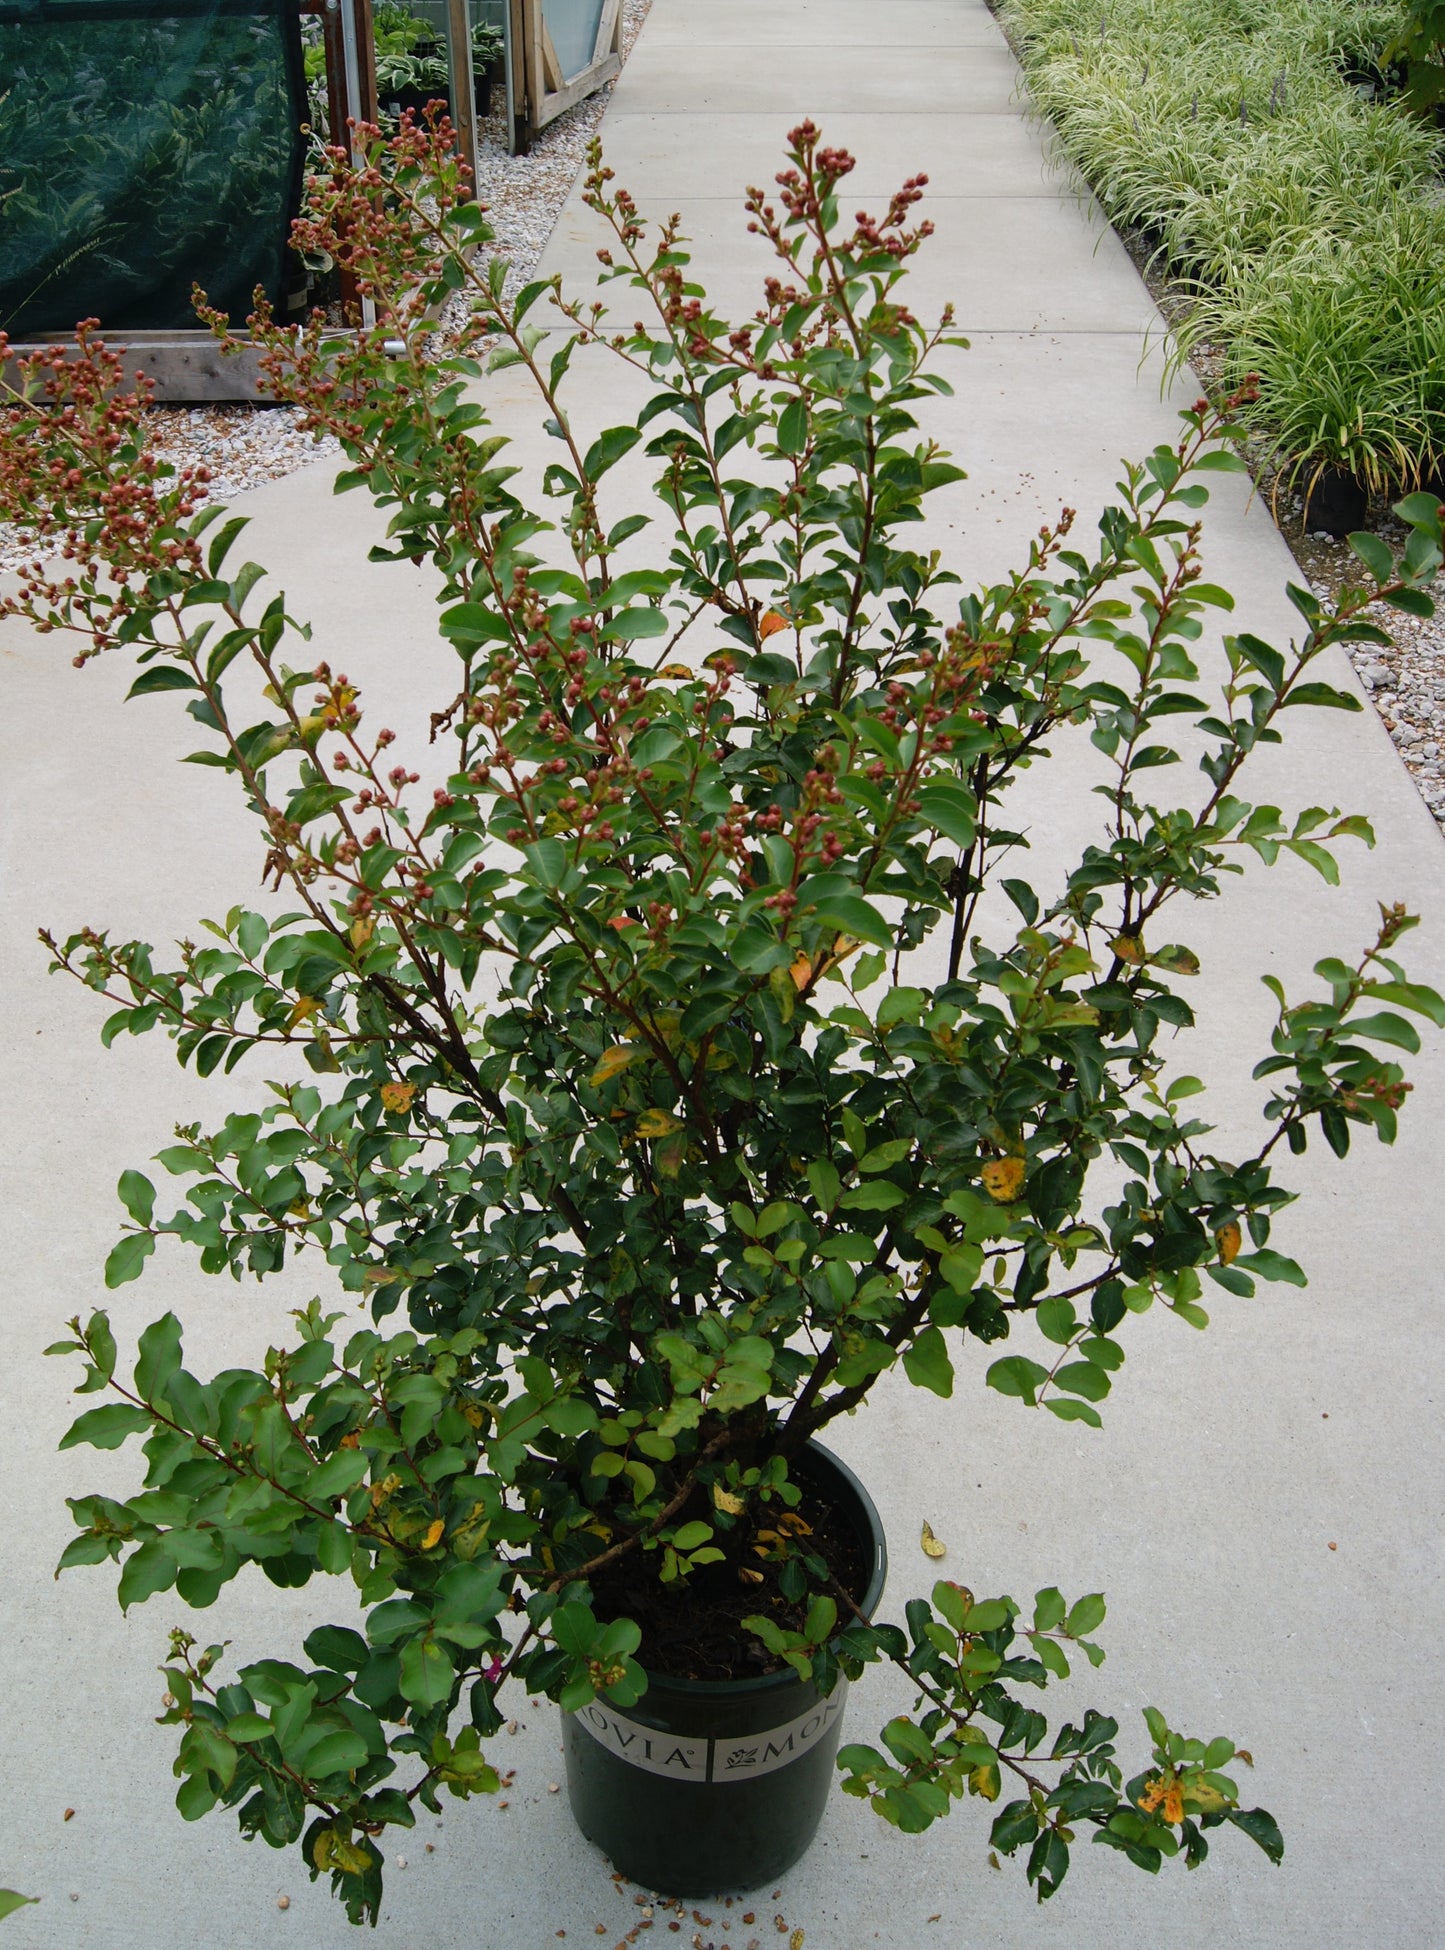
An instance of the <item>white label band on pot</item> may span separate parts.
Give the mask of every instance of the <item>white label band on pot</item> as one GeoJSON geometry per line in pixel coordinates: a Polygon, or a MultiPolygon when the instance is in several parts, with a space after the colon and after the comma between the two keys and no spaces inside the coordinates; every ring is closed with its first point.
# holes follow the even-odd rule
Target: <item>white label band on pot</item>
{"type": "Polygon", "coordinates": [[[599,1698],[577,1712],[574,1718],[593,1738],[632,1766],[674,1779],[717,1783],[744,1780],[776,1771],[801,1757],[827,1735],[842,1712],[847,1683],[840,1680],[833,1693],[784,1726],[722,1740],[691,1739],[648,1727],[625,1716],[599,1698]]]}

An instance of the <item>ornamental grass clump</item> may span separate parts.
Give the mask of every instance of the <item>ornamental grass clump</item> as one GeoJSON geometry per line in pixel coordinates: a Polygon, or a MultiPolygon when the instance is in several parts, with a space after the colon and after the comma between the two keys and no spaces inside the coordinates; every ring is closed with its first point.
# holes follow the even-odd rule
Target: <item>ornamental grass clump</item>
{"type": "Polygon", "coordinates": [[[1004,581],[977,589],[912,538],[925,503],[960,472],[918,424],[955,336],[908,311],[906,268],[927,235],[914,179],[876,220],[839,215],[851,158],[801,125],[776,192],[747,203],[778,259],[753,318],[724,322],[692,281],[676,222],[649,229],[593,150],[586,195],[613,232],[607,275],[635,329],[539,280],[511,299],[442,124],[404,128],[358,172],[336,151],[297,239],[351,269],[379,318],[351,340],[254,319],[274,391],[347,449],[339,491],[366,490],[389,517],[384,558],[433,569],[437,631],[456,657],[421,754],[373,719],[362,680],[316,659],[284,596],[238,550],[245,525],[148,452],[142,409],[91,332],[74,364],[40,354],[0,436],[0,515],[35,527],[38,561],[0,610],[140,667],[131,694],[186,709],[202,741],[193,758],[234,780],[278,901],[230,908],[170,955],[95,927],[44,939],[55,962],[107,1000],[104,1040],[161,1028],[202,1076],[273,1065],[269,1092],[169,1145],[119,1184],[129,1221],[105,1271],[117,1288],[178,1241],[209,1273],[266,1276],[299,1255],[329,1267],[332,1288],[256,1366],[197,1375],[168,1313],[123,1357],[103,1311],[70,1323],[91,1405],[64,1442],[143,1448],[144,1487],[77,1498],[63,1566],[117,1562],[120,1599],[209,1607],[254,1566],[281,1587],[334,1578],[306,1642],[228,1672],[225,1648],[174,1632],[165,1679],[184,1817],[230,1807],[246,1834],[300,1847],[358,1920],[377,1917],[387,1831],[500,1782],[486,1751],[512,1687],[577,1708],[642,1703],[653,1658],[617,1589],[736,1608],[739,1666],[791,1665],[825,1690],[881,1659],[902,1668],[915,1704],[839,1756],[846,1789],[910,1832],[974,1797],[1044,1898],[1085,1836],[1152,1872],[1234,1826],[1279,1859],[1274,1821],[1243,1802],[1233,1741],[1182,1736],[1151,1706],[1142,1748],[1089,1703],[1052,1728],[1032,1699],[1101,1656],[1102,1597],[1043,1588],[1027,1607],[944,1580],[906,1601],[906,1628],[871,1618],[810,1536],[797,1478],[805,1445],[897,1367],[943,1418],[961,1377],[1077,1427],[1098,1428],[1138,1315],[1159,1307],[1202,1329],[1206,1307],[1304,1273],[1271,1243],[1281,1162],[1319,1133],[1341,1155],[1361,1129],[1390,1142],[1408,1085],[1396,1058],[1445,1007],[1394,959],[1412,918],[1398,907],[1304,999],[1277,994],[1258,1141],[1237,1157],[1217,1152],[1174,1035],[1189,1028],[1187,913],[1247,860],[1293,854],[1333,881],[1335,845],[1371,837],[1362,817],[1246,799],[1248,759],[1304,708],[1358,708],[1317,673],[1329,645],[1382,640],[1370,603],[1427,614],[1443,510],[1416,495],[1404,560],[1359,536],[1360,586],[1330,604],[1294,587],[1300,637],[1280,648],[1242,630],[1201,658],[1199,639],[1232,598],[1201,575],[1199,515],[1230,424],[1201,404],[1120,485],[1092,533],[1067,510],[1004,581]],[[1029,883],[1009,794],[1062,736],[1091,738],[1099,792],[1080,796],[1077,852],[1057,885],[1029,883]],[[555,454],[535,495],[488,417],[490,375],[508,366],[533,387],[555,454]],[[646,388],[637,419],[584,439],[569,411],[569,366],[618,358],[646,388]],[[426,307],[460,291],[472,308],[459,352],[432,357],[426,307]]]}
{"type": "Polygon", "coordinates": [[[1261,440],[1284,485],[1299,485],[1308,499],[1326,469],[1345,469],[1376,496],[1417,487],[1435,475],[1445,451],[1445,304],[1438,267],[1445,257],[1442,129],[1383,90],[1403,25],[1400,8],[1368,0],[1294,0],[1260,10],[1218,0],[1116,0],[1103,11],[1084,0],[1006,0],[999,12],[1020,51],[1032,96],[1114,221],[1135,231],[1191,299],[1187,314],[1173,323],[1172,371],[1204,344],[1222,349],[1225,385],[1238,389],[1255,376],[1254,396],[1240,400],[1238,421],[1261,440]]]}

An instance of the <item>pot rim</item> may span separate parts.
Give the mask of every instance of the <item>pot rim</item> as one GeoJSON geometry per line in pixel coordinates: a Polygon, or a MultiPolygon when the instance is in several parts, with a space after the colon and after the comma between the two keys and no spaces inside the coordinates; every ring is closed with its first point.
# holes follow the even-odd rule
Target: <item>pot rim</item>
{"type": "MultiPolygon", "coordinates": [[[[858,1503],[871,1546],[872,1565],[859,1608],[871,1619],[882,1597],[887,1575],[886,1538],[881,1517],[866,1487],[850,1467],[814,1436],[807,1441],[806,1451],[821,1459],[826,1469],[833,1471],[858,1503]]],[[[649,1694],[663,1692],[699,1699],[722,1699],[798,1687],[804,1683],[791,1668],[743,1679],[713,1680],[694,1680],[657,1673],[644,1665],[649,1687],[638,1705],[644,1709],[649,1694]]]]}

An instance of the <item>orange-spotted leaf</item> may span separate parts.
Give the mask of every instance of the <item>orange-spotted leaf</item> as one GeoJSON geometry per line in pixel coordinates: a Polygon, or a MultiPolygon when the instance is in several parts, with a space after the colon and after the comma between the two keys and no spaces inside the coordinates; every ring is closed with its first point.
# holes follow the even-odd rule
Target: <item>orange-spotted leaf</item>
{"type": "Polygon", "coordinates": [[[815,972],[813,961],[806,953],[800,952],[791,965],[789,971],[793,983],[800,992],[805,989],[813,979],[815,972]]]}
{"type": "Polygon", "coordinates": [[[662,677],[679,681],[687,681],[696,675],[692,668],[684,663],[676,662],[670,662],[660,668],[657,674],[662,677]]]}
{"type": "Polygon", "coordinates": [[[644,1110],[637,1119],[636,1134],[645,1138],[663,1138],[681,1129],[681,1121],[667,1111],[653,1107],[644,1110]]]}
{"type": "Polygon", "coordinates": [[[921,1547],[924,1553],[933,1559],[941,1559],[946,1553],[946,1546],[935,1534],[930,1524],[925,1520],[922,1525],[920,1540],[921,1547]]]}
{"type": "Polygon", "coordinates": [[[765,641],[773,635],[789,627],[788,619],[775,609],[768,609],[758,622],[757,631],[759,641],[765,641]]]}
{"type": "Polygon", "coordinates": [[[990,1160],[983,1165],[981,1175],[985,1189],[996,1202],[1008,1203],[1017,1198],[1023,1187],[1027,1170],[1025,1160],[1014,1155],[990,1160]]]}
{"type": "Polygon", "coordinates": [[[599,1087],[617,1076],[642,1054],[640,1047],[617,1043],[604,1051],[589,1079],[592,1087],[599,1087]]]}
{"type": "Polygon", "coordinates": [[[416,1092],[416,1087],[413,1083],[392,1081],[381,1086],[380,1095],[384,1107],[390,1114],[404,1115],[409,1109],[416,1092]]]}
{"type": "Polygon", "coordinates": [[[1242,1233],[1239,1224],[1234,1221],[1228,1221],[1216,1231],[1215,1237],[1221,1263],[1227,1266],[1237,1257],[1242,1245],[1242,1233]]]}
{"type": "Polygon", "coordinates": [[[1131,966],[1140,966],[1147,960],[1144,944],[1140,937],[1124,934],[1120,934],[1109,943],[1111,951],[1121,962],[1131,966]]]}
{"type": "Polygon", "coordinates": [[[1146,1791],[1139,1799],[1138,1805],[1146,1813],[1161,1812],[1166,1823],[1177,1824],[1184,1820],[1183,1790],[1178,1778],[1171,1773],[1157,1777],[1147,1784],[1146,1791]]]}

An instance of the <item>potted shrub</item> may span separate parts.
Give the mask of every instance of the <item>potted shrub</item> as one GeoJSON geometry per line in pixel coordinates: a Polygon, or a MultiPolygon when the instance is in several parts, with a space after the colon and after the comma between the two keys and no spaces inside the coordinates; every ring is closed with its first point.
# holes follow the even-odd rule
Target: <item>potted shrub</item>
{"type": "Polygon", "coordinates": [[[177,1631],[166,1670],[183,1816],[231,1807],[245,1833],[300,1846],[358,1920],[378,1913],[386,1832],[450,1795],[497,1789],[485,1748],[517,1684],[561,1706],[577,1815],[626,1871],[673,1892],[752,1884],[806,1844],[839,1735],[843,1683],[882,1658],[908,1674],[915,1707],[837,1751],[846,1789],[908,1831],[975,1797],[1042,1897],[1057,1890],[1081,1833],[1151,1870],[1233,1825],[1279,1859],[1275,1823],[1242,1803],[1233,1742],[1184,1737],[1151,1707],[1142,1747],[1095,1707],[1051,1730],[1034,1699],[1078,1659],[1097,1666],[1104,1599],[1043,1588],[1027,1607],[943,1580],[879,1617],[882,1551],[866,1495],[814,1440],[896,1366],[947,1416],[960,1363],[1027,1409],[1095,1426],[1137,1313],[1162,1306],[1203,1327],[1202,1293],[1304,1277],[1269,1241],[1284,1154],[1394,1131],[1413,1013],[1440,1023],[1445,1007],[1393,959],[1411,917],[1392,907],[1353,959],[1320,963],[1321,992],[1279,1001],[1258,1147],[1219,1157],[1161,1030],[1187,1029],[1193,956],[1164,919],[1252,854],[1292,852],[1333,876],[1332,845],[1369,834],[1363,819],[1250,804],[1239,795],[1250,750],[1281,736],[1289,706],[1357,708],[1315,674],[1326,645],[1374,635],[1367,600],[1425,613],[1442,510],[1417,495],[1404,561],[1360,536],[1361,588],[1333,608],[1295,589],[1305,632],[1288,651],[1229,635],[1205,705],[1192,644],[1229,595],[1199,577],[1197,511],[1227,426],[1202,405],[1124,481],[1090,544],[1066,511],[1007,581],[975,592],[909,536],[923,502],[959,472],[914,426],[951,328],[922,326],[905,306],[920,180],[876,219],[839,219],[848,156],[799,127],[776,201],[748,200],[781,260],[754,321],[729,325],[689,282],[675,224],[650,235],[593,150],[587,193],[614,229],[614,277],[656,304],[654,335],[610,327],[543,281],[508,299],[444,126],[404,129],[359,177],[337,151],[296,240],[346,263],[379,301],[376,331],[338,342],[255,318],[275,390],[347,446],[347,474],[390,512],[390,556],[436,571],[439,631],[458,659],[424,754],[402,754],[352,678],[315,658],[198,473],[168,471],[93,333],[78,365],[30,362],[37,403],[12,410],[0,446],[0,512],[70,553],[65,575],[37,568],[2,608],[141,665],[132,693],[183,704],[255,819],[278,903],[230,907],[171,956],[91,928],[46,941],[55,962],[108,1000],[104,1040],[161,1026],[201,1074],[290,1060],[270,1094],[157,1154],[182,1197],[129,1170],[118,1188],[129,1219],[104,1276],[121,1286],[163,1241],[236,1278],[319,1253],[360,1325],[317,1300],[256,1368],[195,1375],[169,1313],[123,1358],[103,1311],[70,1323],[89,1405],[64,1442],[145,1448],[144,1488],[77,1499],[63,1566],[118,1561],[123,1606],[165,1592],[206,1607],[248,1566],[289,1587],[326,1573],[348,1581],[303,1644],[241,1668],[177,1631]],[[1088,727],[1107,792],[1060,888],[1019,877],[1005,795],[1068,726],[1088,727]],[[535,504],[486,419],[487,371],[512,364],[533,379],[557,452],[535,504]],[[564,403],[568,363],[580,346],[627,360],[650,388],[637,421],[580,440],[564,403]],[[475,309],[460,353],[428,355],[425,307],[465,287],[475,309]],[[1170,719],[1190,718],[1200,764],[1171,793],[1170,719]],[[650,459],[656,497],[617,488],[626,456],[650,459]],[[574,328],[549,342],[533,325],[555,301],[574,328]]]}

